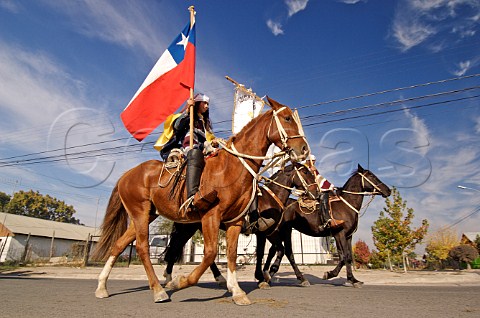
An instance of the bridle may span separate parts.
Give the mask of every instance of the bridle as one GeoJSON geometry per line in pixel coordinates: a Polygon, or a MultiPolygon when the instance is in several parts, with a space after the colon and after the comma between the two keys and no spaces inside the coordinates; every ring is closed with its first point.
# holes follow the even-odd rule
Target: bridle
{"type": "MultiPolygon", "coordinates": [[[[365,209],[368,208],[369,204],[373,201],[374,196],[378,194],[382,194],[382,192],[379,186],[380,185],[384,185],[382,181],[378,184],[373,183],[366,175],[360,172],[356,172],[362,177],[362,189],[366,188],[365,187],[365,181],[366,181],[371,185],[372,185],[374,189],[372,192],[366,191],[361,192],[357,192],[342,190],[343,193],[351,194],[356,195],[370,195],[372,196],[369,202],[366,204],[365,209]]],[[[342,196],[338,195],[338,198],[344,203],[351,209],[355,211],[358,215],[361,211],[352,206],[349,202],[345,200],[342,196]]]]}
{"type": "MultiPolygon", "coordinates": [[[[309,184],[301,174],[300,171],[303,169],[307,169],[307,167],[301,164],[300,168],[293,166],[294,171],[295,173],[291,175],[288,184],[292,184],[296,175],[298,177],[302,186],[304,190],[303,190],[282,184],[273,179],[262,176],[261,175],[261,179],[265,180],[278,186],[288,190],[292,192],[296,196],[300,197],[306,194],[312,199],[315,199],[315,195],[308,189],[312,186],[317,186],[317,183],[315,181],[309,184]]],[[[275,196],[276,196],[267,186],[266,184],[261,187],[268,189],[267,191],[275,196]]]]}
{"type": "Polygon", "coordinates": [[[273,143],[270,137],[270,132],[274,121],[275,121],[282,145],[282,151],[288,152],[286,151],[289,150],[288,141],[290,139],[302,138],[307,143],[301,122],[297,110],[293,111],[292,117],[297,125],[299,133],[298,135],[289,136],[285,130],[279,118],[278,114],[287,108],[284,106],[277,110],[272,110],[273,114],[271,120],[267,133],[267,138],[273,145],[273,143]]]}
{"type": "Polygon", "coordinates": [[[288,155],[290,149],[287,143],[289,139],[299,138],[303,138],[308,145],[308,143],[303,132],[303,128],[297,111],[293,112],[293,117],[298,127],[299,135],[289,136],[285,130],[278,116],[279,113],[288,108],[284,106],[276,110],[272,110],[272,117],[267,132],[267,140],[274,145],[270,137],[271,128],[275,120],[282,145],[282,151],[272,156],[255,156],[239,153],[236,149],[233,142],[231,144],[231,149],[227,147],[226,142],[218,142],[225,150],[239,159],[242,164],[253,177],[252,192],[249,202],[243,211],[238,216],[231,220],[223,222],[226,223],[230,223],[239,220],[248,210],[255,197],[258,182],[262,177],[261,173],[265,171],[276,163],[276,160],[272,160],[283,156],[288,155]],[[247,163],[244,158],[256,160],[271,160],[271,161],[260,173],[256,173],[247,163]]]}
{"type": "Polygon", "coordinates": [[[374,196],[375,195],[382,194],[382,192],[379,186],[380,185],[384,185],[382,181],[378,184],[373,183],[366,175],[360,172],[356,172],[362,177],[362,189],[366,188],[365,187],[365,181],[366,181],[375,189],[371,192],[367,191],[361,192],[354,192],[350,191],[342,190],[342,192],[350,194],[359,195],[370,195],[374,196]]]}

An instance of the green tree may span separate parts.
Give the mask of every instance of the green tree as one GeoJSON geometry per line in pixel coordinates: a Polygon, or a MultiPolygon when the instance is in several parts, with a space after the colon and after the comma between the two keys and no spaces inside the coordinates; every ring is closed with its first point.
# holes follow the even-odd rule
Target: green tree
{"type": "Polygon", "coordinates": [[[381,211],[378,219],[371,228],[373,236],[373,240],[376,248],[381,259],[388,261],[391,270],[393,270],[392,263],[392,259],[402,260],[406,271],[405,255],[413,251],[416,245],[421,243],[427,232],[428,228],[428,222],[426,219],[422,220],[422,225],[416,229],[412,229],[411,226],[415,211],[411,208],[407,208],[407,202],[403,200],[398,190],[395,188],[392,189],[392,199],[386,197],[386,207],[381,211]]]}
{"type": "Polygon", "coordinates": [[[427,261],[428,265],[437,268],[443,268],[448,257],[449,251],[454,247],[459,245],[459,240],[456,233],[453,229],[441,229],[428,236],[427,240],[427,244],[425,250],[427,253],[427,261]]]}
{"type": "Polygon", "coordinates": [[[358,240],[355,244],[353,250],[355,263],[357,267],[358,268],[363,267],[367,267],[370,261],[371,253],[367,244],[362,240],[358,240]]]}
{"type": "Polygon", "coordinates": [[[474,243],[476,247],[478,252],[480,253],[480,235],[477,235],[475,240],[474,243]]]}
{"type": "Polygon", "coordinates": [[[38,192],[31,190],[27,192],[21,191],[14,193],[13,197],[7,205],[6,207],[7,213],[21,215],[43,219],[66,223],[80,224],[80,221],[73,216],[76,212],[73,206],[65,204],[66,203],[48,195],[43,195],[38,192]]]}
{"type": "Polygon", "coordinates": [[[4,210],[9,201],[10,201],[11,197],[11,196],[3,192],[0,192],[0,212],[4,212],[4,210]]]}

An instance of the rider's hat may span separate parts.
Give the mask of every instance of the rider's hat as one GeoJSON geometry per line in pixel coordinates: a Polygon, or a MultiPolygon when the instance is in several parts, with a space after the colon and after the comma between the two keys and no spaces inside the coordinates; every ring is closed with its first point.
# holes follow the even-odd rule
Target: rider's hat
{"type": "Polygon", "coordinates": [[[201,101],[209,103],[210,98],[206,95],[201,93],[199,93],[195,95],[194,100],[196,102],[203,102],[201,101]]]}

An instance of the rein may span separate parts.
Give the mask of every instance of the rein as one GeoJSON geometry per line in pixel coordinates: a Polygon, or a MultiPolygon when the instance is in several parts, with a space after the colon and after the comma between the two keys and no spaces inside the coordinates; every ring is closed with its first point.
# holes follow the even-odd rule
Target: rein
{"type": "MultiPolygon", "coordinates": [[[[255,172],[247,163],[244,158],[256,160],[272,160],[264,169],[265,170],[270,167],[275,163],[272,159],[286,155],[288,155],[284,149],[288,149],[287,140],[293,138],[298,138],[300,137],[305,139],[304,135],[293,136],[289,137],[278,118],[278,113],[288,108],[284,106],[277,110],[272,110],[272,118],[267,133],[267,140],[273,143],[270,138],[270,130],[274,119],[275,120],[282,144],[282,151],[271,156],[252,156],[238,152],[235,147],[233,141],[231,144],[231,149],[228,148],[226,143],[219,140],[219,144],[229,153],[237,157],[241,163],[253,177],[252,186],[252,193],[249,201],[245,208],[238,216],[231,220],[225,221],[223,223],[231,223],[237,221],[245,215],[255,198],[258,181],[261,177],[261,174],[255,172]]],[[[299,131],[303,131],[301,127],[301,123],[296,119],[294,113],[294,119],[298,126],[299,131]]]]}

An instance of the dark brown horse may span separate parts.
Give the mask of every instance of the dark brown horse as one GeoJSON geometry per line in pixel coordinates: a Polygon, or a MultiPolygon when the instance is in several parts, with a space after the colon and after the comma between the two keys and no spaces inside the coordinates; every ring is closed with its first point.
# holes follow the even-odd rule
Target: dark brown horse
{"type": "MultiPolygon", "coordinates": [[[[347,282],[356,287],[360,287],[363,283],[355,278],[352,271],[353,252],[352,249],[352,237],[357,229],[359,217],[359,212],[362,206],[363,199],[365,195],[373,195],[380,194],[384,197],[388,197],[392,191],[372,173],[358,165],[358,169],[348,180],[345,184],[338,198],[332,198],[331,205],[332,214],[335,219],[341,219],[345,221],[343,228],[335,230],[320,231],[319,226],[322,225],[320,220],[319,213],[312,213],[306,209],[301,207],[299,201],[294,201],[290,202],[284,213],[285,221],[279,229],[280,240],[283,242],[286,254],[298,279],[302,282],[302,285],[310,285],[296,265],[292,249],[291,236],[293,228],[300,232],[313,237],[321,237],[334,236],[340,259],[338,264],[334,270],[325,273],[323,279],[329,279],[337,276],[344,265],[346,265],[347,275],[347,282]]],[[[283,249],[272,246],[264,266],[264,274],[268,283],[271,278],[278,271],[283,254],[277,252],[283,249]],[[276,252],[277,254],[276,260],[270,268],[270,262],[276,252]]]]}
{"type": "MultiPolygon", "coordinates": [[[[252,231],[257,235],[257,241],[263,241],[263,247],[257,249],[256,254],[257,259],[255,277],[259,283],[264,282],[264,277],[262,269],[262,263],[264,254],[265,238],[268,238],[271,233],[276,232],[283,220],[283,209],[293,189],[301,190],[301,195],[314,199],[319,195],[318,187],[315,181],[315,177],[307,166],[299,163],[295,163],[285,167],[277,172],[270,178],[266,178],[264,185],[260,186],[261,194],[258,198],[258,211],[261,217],[271,218],[276,221],[270,228],[263,232],[256,230],[252,231]]],[[[171,281],[174,264],[180,259],[184,247],[188,240],[194,235],[197,230],[202,230],[201,223],[174,223],[169,243],[166,250],[164,259],[167,263],[164,274],[166,284],[171,281]]],[[[212,263],[210,267],[215,279],[219,284],[223,284],[225,280],[215,263],[212,263]]],[[[281,242],[273,245],[283,249],[281,242]]]]}
{"type": "Polygon", "coordinates": [[[203,193],[212,193],[215,189],[218,194],[216,202],[208,210],[185,214],[180,208],[186,199],[184,180],[180,180],[178,184],[171,183],[169,174],[160,174],[165,163],[155,160],[147,161],[126,172],[118,181],[112,192],[102,227],[102,236],[97,246],[95,257],[107,260],[98,280],[98,286],[95,294],[97,298],[109,297],[106,287],[108,277],[118,256],[136,238],[136,248],[144,266],[154,298],[155,303],[169,301],[169,296],[160,284],[149,257],[149,223],[159,215],[180,223],[202,222],[205,247],[203,260],[187,277],[181,276],[172,281],[171,287],[177,289],[185,288],[196,284],[201,276],[216,258],[220,223],[226,223],[228,269],[227,274],[227,288],[232,294],[233,301],[240,305],[250,304],[248,297],[238,284],[236,276],[236,259],[238,239],[248,205],[251,201],[254,181],[264,159],[269,146],[273,143],[289,154],[293,160],[303,160],[308,154],[308,145],[302,133],[302,129],[297,116],[291,109],[269,98],[271,109],[254,119],[237,134],[229,139],[224,148],[218,151],[217,155],[207,160],[202,176],[199,191],[203,193]]]}

